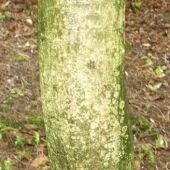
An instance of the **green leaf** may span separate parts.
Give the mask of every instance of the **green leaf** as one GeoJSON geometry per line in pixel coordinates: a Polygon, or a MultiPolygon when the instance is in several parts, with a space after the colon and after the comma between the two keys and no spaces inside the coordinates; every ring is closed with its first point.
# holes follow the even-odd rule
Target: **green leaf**
{"type": "Polygon", "coordinates": [[[133,49],[133,45],[129,43],[126,43],[125,46],[125,53],[128,53],[129,52],[133,49]]]}
{"type": "Polygon", "coordinates": [[[20,55],[16,56],[16,61],[19,62],[25,62],[30,60],[30,57],[26,55],[20,55]]]}
{"type": "Polygon", "coordinates": [[[151,144],[145,144],[143,147],[145,153],[148,159],[148,162],[150,166],[154,167],[156,164],[156,160],[155,156],[154,151],[151,144]]]}
{"type": "Polygon", "coordinates": [[[9,126],[5,125],[5,124],[0,122],[0,132],[8,131],[12,131],[15,130],[15,129],[9,126]]]}
{"type": "Polygon", "coordinates": [[[22,160],[25,158],[26,158],[27,152],[25,151],[20,151],[18,157],[21,161],[22,160]]]}
{"type": "Polygon", "coordinates": [[[14,97],[21,97],[26,95],[26,92],[23,91],[17,88],[15,88],[11,90],[11,95],[14,97]]]}
{"type": "Polygon", "coordinates": [[[40,142],[40,134],[37,132],[35,132],[34,139],[35,144],[38,145],[40,142]]]}
{"type": "Polygon", "coordinates": [[[10,160],[5,160],[2,165],[2,170],[12,170],[12,164],[10,160]]]}
{"type": "Polygon", "coordinates": [[[5,11],[4,13],[0,15],[0,20],[4,21],[8,21],[12,16],[12,13],[8,11],[5,11]]]}
{"type": "Polygon", "coordinates": [[[148,162],[150,166],[154,167],[156,164],[156,160],[155,155],[153,151],[153,149],[151,150],[149,150],[148,155],[148,162]]]}
{"type": "Polygon", "coordinates": [[[29,123],[37,125],[39,128],[44,128],[44,120],[42,115],[38,115],[36,116],[32,116],[28,118],[28,121],[29,123]]]}
{"type": "Polygon", "coordinates": [[[140,130],[145,131],[149,130],[151,126],[150,122],[145,118],[143,117],[142,116],[139,120],[139,124],[140,130]]]}
{"type": "Polygon", "coordinates": [[[136,10],[140,10],[142,5],[142,4],[141,0],[133,0],[132,3],[132,7],[136,10]]]}
{"type": "Polygon", "coordinates": [[[22,150],[24,147],[24,143],[22,138],[18,136],[17,137],[15,143],[15,145],[17,148],[22,150]]]}
{"type": "Polygon", "coordinates": [[[156,76],[159,77],[164,77],[165,75],[165,71],[167,70],[166,66],[158,66],[155,71],[156,76]]]}
{"type": "Polygon", "coordinates": [[[152,68],[154,63],[154,55],[153,57],[152,53],[148,53],[146,54],[148,55],[141,57],[145,60],[146,64],[145,66],[146,66],[150,68],[152,68]]]}
{"type": "Polygon", "coordinates": [[[159,148],[163,148],[164,150],[165,146],[165,142],[164,139],[162,135],[159,135],[156,140],[156,148],[158,149],[159,148]]]}
{"type": "Polygon", "coordinates": [[[133,117],[132,120],[132,124],[137,126],[138,128],[134,127],[136,128],[133,130],[137,131],[138,129],[139,128],[139,130],[144,131],[146,131],[150,129],[151,127],[151,123],[145,118],[141,116],[142,117],[133,117]]]}
{"type": "Polygon", "coordinates": [[[0,130],[6,127],[6,125],[5,124],[0,122],[0,130]]]}

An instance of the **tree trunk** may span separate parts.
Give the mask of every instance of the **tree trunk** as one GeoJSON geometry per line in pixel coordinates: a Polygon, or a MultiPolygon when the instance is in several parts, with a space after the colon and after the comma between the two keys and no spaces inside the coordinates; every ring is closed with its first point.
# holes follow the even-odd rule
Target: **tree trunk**
{"type": "Polygon", "coordinates": [[[52,170],[133,170],[133,161],[132,145],[125,97],[124,78],[124,0],[39,0],[39,39],[40,71],[42,104],[44,115],[47,139],[52,170]]]}

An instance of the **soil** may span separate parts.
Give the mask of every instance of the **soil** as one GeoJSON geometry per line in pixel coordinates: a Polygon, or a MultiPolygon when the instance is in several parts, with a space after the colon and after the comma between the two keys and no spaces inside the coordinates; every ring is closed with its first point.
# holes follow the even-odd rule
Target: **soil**
{"type": "MultiPolygon", "coordinates": [[[[148,0],[130,1],[126,2],[126,67],[127,93],[129,104],[129,110],[134,134],[135,154],[135,162],[136,170],[170,170],[170,0],[148,0]]],[[[46,170],[50,169],[47,154],[47,148],[43,123],[42,119],[42,114],[40,98],[38,53],[37,42],[37,0],[1,0],[0,3],[0,93],[0,162],[1,166],[12,166],[12,170],[46,170]]]]}

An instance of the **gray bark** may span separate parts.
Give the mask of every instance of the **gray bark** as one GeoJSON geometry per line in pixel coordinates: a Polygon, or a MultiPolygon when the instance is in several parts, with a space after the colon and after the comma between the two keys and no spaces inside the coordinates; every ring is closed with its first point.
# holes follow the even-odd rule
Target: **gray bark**
{"type": "Polygon", "coordinates": [[[47,139],[48,140],[49,156],[52,170],[133,170],[133,160],[132,145],[125,97],[124,76],[124,0],[39,0],[39,44],[40,66],[41,92],[47,139]]]}

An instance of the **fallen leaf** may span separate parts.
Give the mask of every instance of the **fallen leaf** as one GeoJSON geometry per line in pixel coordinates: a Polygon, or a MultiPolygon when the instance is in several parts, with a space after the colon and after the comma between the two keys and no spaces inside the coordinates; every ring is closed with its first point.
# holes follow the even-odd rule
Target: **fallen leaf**
{"type": "Polygon", "coordinates": [[[24,125],[25,128],[29,130],[37,130],[38,128],[36,125],[32,124],[28,124],[24,125]]]}
{"type": "Polygon", "coordinates": [[[156,148],[163,148],[164,150],[165,146],[165,142],[164,139],[162,135],[159,135],[156,140],[156,148]]]}
{"type": "Polygon", "coordinates": [[[145,47],[150,47],[152,45],[148,43],[143,43],[145,44],[141,44],[145,47]]]}
{"type": "Polygon", "coordinates": [[[153,85],[150,84],[146,86],[148,87],[151,91],[156,91],[160,89],[162,85],[162,83],[157,83],[153,85]]]}
{"type": "Polygon", "coordinates": [[[46,156],[42,155],[36,158],[36,159],[32,161],[31,166],[35,168],[39,167],[48,163],[48,158],[46,156]]]}
{"type": "Polygon", "coordinates": [[[32,19],[28,18],[27,17],[26,22],[30,27],[31,25],[32,27],[33,23],[32,19]]]}

